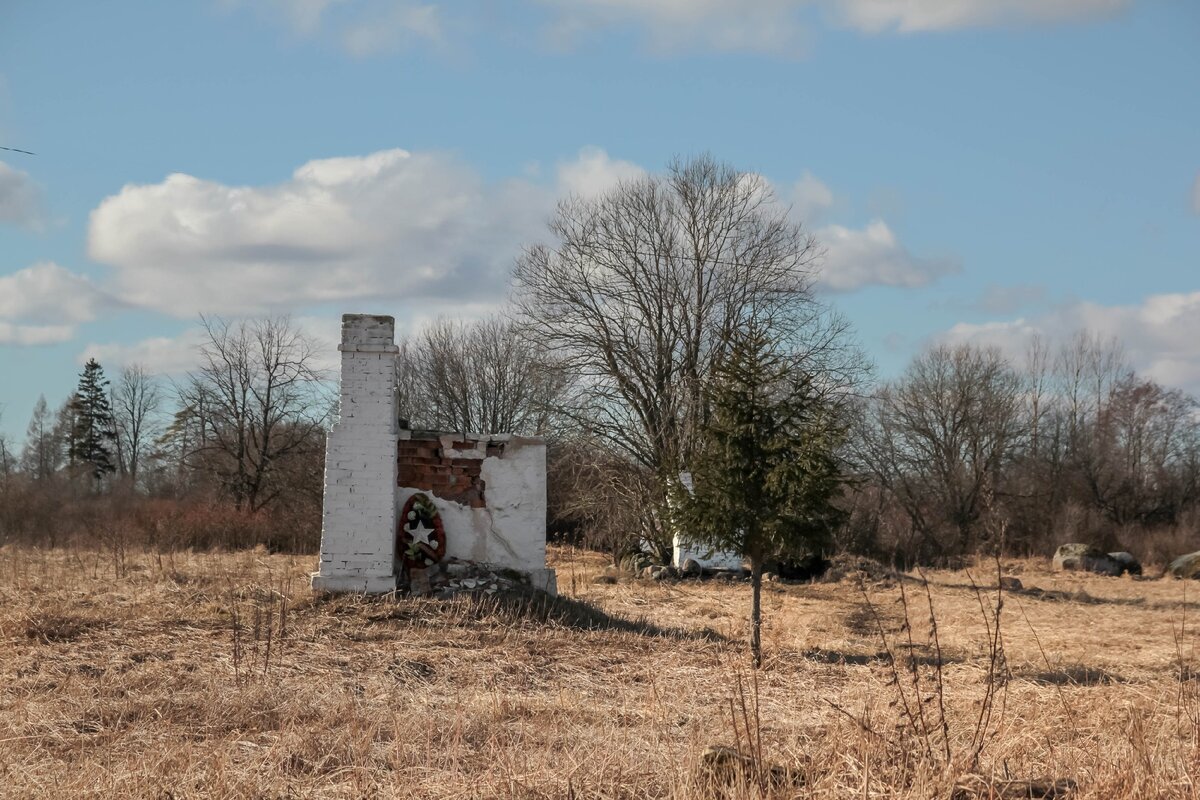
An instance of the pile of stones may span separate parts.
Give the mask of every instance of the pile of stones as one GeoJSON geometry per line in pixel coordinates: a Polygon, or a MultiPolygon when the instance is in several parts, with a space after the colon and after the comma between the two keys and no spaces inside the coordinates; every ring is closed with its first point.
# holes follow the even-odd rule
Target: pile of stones
{"type": "Polygon", "coordinates": [[[413,596],[431,596],[437,599],[451,599],[462,594],[476,594],[489,595],[528,587],[528,578],[521,573],[482,562],[461,560],[452,558],[427,569],[410,569],[408,575],[408,595],[413,596]]]}
{"type": "Polygon", "coordinates": [[[1093,546],[1081,543],[1069,543],[1058,547],[1053,558],[1053,566],[1056,571],[1081,571],[1116,577],[1126,573],[1134,575],[1141,575],[1142,566],[1132,554],[1125,552],[1107,553],[1093,546]]]}

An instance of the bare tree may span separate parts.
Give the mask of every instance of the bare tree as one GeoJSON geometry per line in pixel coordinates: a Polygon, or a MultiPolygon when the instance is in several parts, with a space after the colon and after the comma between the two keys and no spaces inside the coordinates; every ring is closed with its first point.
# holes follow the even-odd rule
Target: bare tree
{"type": "Polygon", "coordinates": [[[62,466],[63,456],[63,448],[55,433],[55,425],[44,396],[40,394],[27,428],[25,444],[21,456],[21,469],[34,480],[44,480],[50,478],[62,466]]]}
{"type": "Polygon", "coordinates": [[[1197,401],[1179,390],[1169,390],[1153,382],[1127,376],[1109,390],[1107,400],[1089,428],[1080,449],[1078,462],[1092,501],[1101,512],[1115,523],[1175,523],[1183,509],[1200,499],[1197,469],[1197,444],[1200,439],[1200,419],[1196,417],[1197,401]]]}
{"type": "MultiPolygon", "coordinates": [[[[691,461],[708,405],[702,390],[716,363],[725,355],[732,333],[752,322],[790,349],[797,364],[830,388],[858,375],[861,364],[843,322],[814,300],[810,288],[811,272],[821,254],[817,245],[775,200],[768,184],[758,175],[742,173],[707,156],[673,163],[665,175],[626,182],[597,198],[571,198],[561,203],[549,227],[556,244],[531,247],[517,260],[515,298],[530,335],[580,381],[562,412],[583,430],[652,472],[661,484],[657,510],[666,513],[666,488],[691,461]]],[[[652,524],[663,515],[646,514],[644,519],[652,524]]]]}
{"type": "Polygon", "coordinates": [[[555,410],[569,383],[566,373],[548,358],[543,350],[521,334],[515,322],[494,317],[470,323],[440,320],[400,345],[400,414],[416,426],[445,430],[484,433],[517,433],[544,435],[550,432],[555,410]]]}
{"type": "Polygon", "coordinates": [[[204,409],[200,417],[203,434],[188,457],[188,464],[213,475],[239,508],[256,511],[276,500],[288,487],[280,478],[287,461],[319,446],[330,405],[326,388],[314,367],[315,345],[285,317],[230,323],[216,318],[202,318],[206,340],[200,348],[201,367],[190,375],[182,400],[204,409]]]}
{"type": "Polygon", "coordinates": [[[8,481],[17,468],[17,461],[5,435],[0,431],[0,488],[7,488],[8,481]]]}
{"type": "Polygon", "coordinates": [[[962,345],[954,347],[938,346],[916,357],[900,379],[877,392],[856,442],[859,460],[903,506],[917,535],[924,540],[919,550],[928,558],[950,552],[968,552],[976,540],[976,523],[980,520],[1022,433],[1022,379],[996,349],[962,345]],[[945,541],[938,533],[943,526],[953,532],[953,541],[945,541]]]}
{"type": "Polygon", "coordinates": [[[112,387],[111,402],[116,423],[117,434],[116,445],[119,471],[136,485],[139,469],[158,431],[157,416],[162,400],[161,388],[155,378],[147,372],[143,366],[136,364],[124,367],[116,384],[112,387]]]}

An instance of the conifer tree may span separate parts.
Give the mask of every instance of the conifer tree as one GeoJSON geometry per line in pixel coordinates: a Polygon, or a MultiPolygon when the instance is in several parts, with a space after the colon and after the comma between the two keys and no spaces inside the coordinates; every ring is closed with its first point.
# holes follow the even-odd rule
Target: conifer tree
{"type": "Polygon", "coordinates": [[[74,428],[69,448],[69,456],[72,464],[86,466],[97,486],[107,474],[115,472],[113,452],[116,436],[115,423],[108,395],[109,381],[105,378],[101,365],[93,358],[86,363],[75,394],[70,402],[74,415],[74,428]]]}
{"type": "Polygon", "coordinates": [[[836,451],[846,432],[835,404],[823,395],[815,377],[798,369],[759,329],[751,328],[736,337],[725,360],[717,368],[709,389],[712,413],[703,427],[699,453],[693,464],[693,491],[680,499],[690,540],[744,556],[751,564],[752,602],[750,641],[755,667],[761,664],[761,584],[764,560],[815,553],[824,548],[841,515],[833,503],[842,483],[836,451]]]}

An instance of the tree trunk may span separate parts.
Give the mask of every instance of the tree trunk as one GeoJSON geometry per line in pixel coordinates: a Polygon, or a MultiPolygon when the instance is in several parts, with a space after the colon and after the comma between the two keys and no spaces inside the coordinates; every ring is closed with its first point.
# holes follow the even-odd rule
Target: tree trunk
{"type": "Polygon", "coordinates": [[[758,553],[750,556],[751,566],[752,602],[750,641],[753,665],[755,669],[761,668],[761,606],[762,558],[758,553]]]}

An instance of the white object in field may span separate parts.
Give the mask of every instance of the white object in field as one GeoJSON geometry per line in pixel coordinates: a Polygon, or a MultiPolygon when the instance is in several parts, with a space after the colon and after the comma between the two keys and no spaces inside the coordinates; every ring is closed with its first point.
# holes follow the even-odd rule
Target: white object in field
{"type": "Polygon", "coordinates": [[[555,571],[546,567],[546,445],[541,439],[502,435],[445,434],[437,437],[445,459],[479,459],[484,507],[479,508],[439,497],[427,488],[398,486],[398,442],[414,438],[412,431],[397,428],[397,348],[394,342],[394,318],[387,316],[345,314],[342,326],[340,415],[327,437],[320,565],[311,582],[316,591],[382,593],[397,589],[398,570],[395,546],[398,517],[407,499],[420,490],[430,496],[440,513],[447,539],[446,558],[478,562],[525,573],[533,587],[556,593],[555,571]],[[488,455],[489,444],[502,444],[498,455],[488,455]]]}
{"type": "Polygon", "coordinates": [[[398,349],[394,342],[394,320],[391,316],[343,315],[341,353],[340,417],[327,436],[320,564],[318,572],[312,575],[312,588],[324,591],[389,592],[396,588],[395,556],[397,457],[396,362],[398,349]]]}
{"type": "MultiPolygon", "coordinates": [[[[742,570],[744,558],[736,553],[711,549],[688,541],[677,533],[673,538],[673,565],[680,570],[688,559],[694,560],[705,570],[742,570]]],[[[679,476],[680,483],[689,493],[693,492],[694,483],[690,472],[681,472],[679,476]]]]}
{"type": "MultiPolygon", "coordinates": [[[[439,437],[442,451],[456,458],[481,458],[480,474],[484,487],[485,507],[478,508],[442,498],[418,487],[400,487],[394,497],[398,514],[411,495],[421,492],[428,494],[439,512],[446,534],[446,558],[485,563],[496,567],[513,569],[528,575],[532,586],[555,594],[555,572],[546,568],[546,445],[542,439],[509,435],[445,434],[439,437]],[[499,456],[485,456],[488,443],[504,443],[499,456]],[[454,450],[453,443],[464,441],[478,443],[474,449],[454,450]]],[[[400,437],[412,436],[410,431],[400,431],[400,437]]]]}

